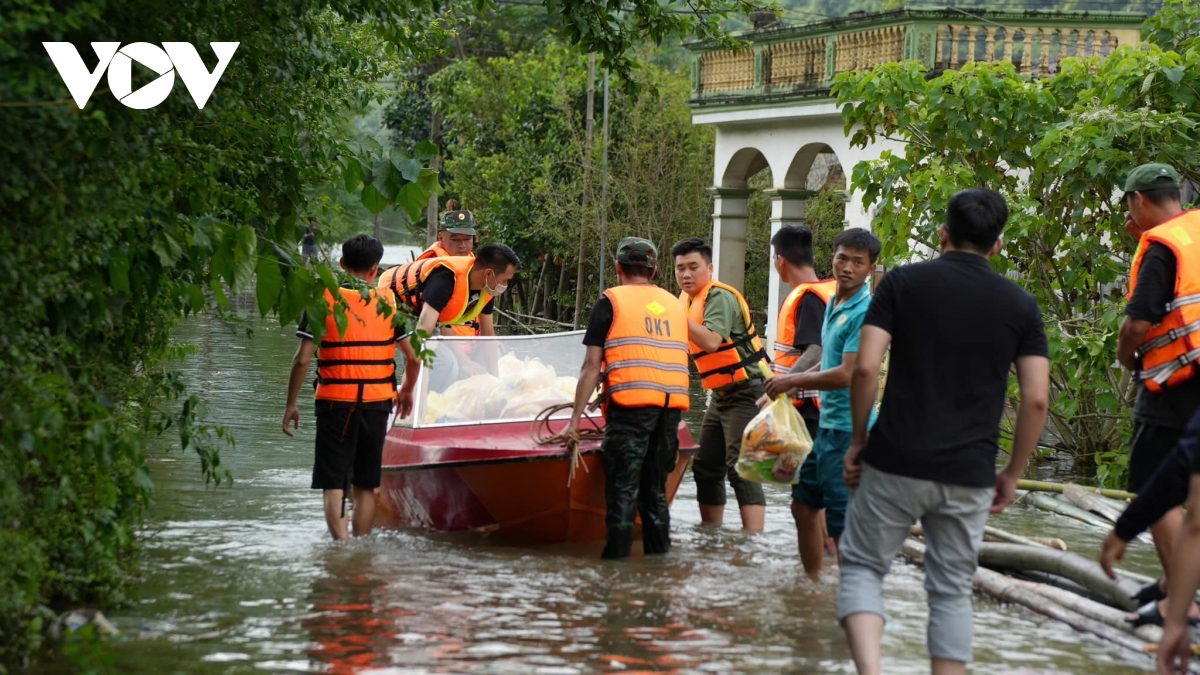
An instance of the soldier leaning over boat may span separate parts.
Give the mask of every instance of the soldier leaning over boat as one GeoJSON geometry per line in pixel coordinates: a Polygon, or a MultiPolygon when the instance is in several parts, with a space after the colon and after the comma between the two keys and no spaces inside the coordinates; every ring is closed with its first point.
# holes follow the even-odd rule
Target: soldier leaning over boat
{"type": "MultiPolygon", "coordinates": [[[[438,325],[454,325],[486,317],[488,331],[492,331],[491,316],[495,298],[505,292],[508,283],[520,267],[520,260],[512,249],[501,243],[490,243],[481,247],[475,256],[449,256],[421,259],[389,269],[379,279],[379,286],[393,288],[399,302],[409,308],[418,317],[416,328],[431,336],[438,325]]],[[[459,368],[466,368],[470,374],[483,373],[485,368],[472,358],[460,359],[459,345],[449,344],[445,350],[454,354],[448,357],[439,354],[431,371],[431,389],[441,391],[459,379],[459,368]]],[[[416,378],[406,376],[399,394],[402,400],[411,404],[416,378]]],[[[411,363],[416,357],[408,340],[403,340],[402,345],[406,359],[411,363]]]]}

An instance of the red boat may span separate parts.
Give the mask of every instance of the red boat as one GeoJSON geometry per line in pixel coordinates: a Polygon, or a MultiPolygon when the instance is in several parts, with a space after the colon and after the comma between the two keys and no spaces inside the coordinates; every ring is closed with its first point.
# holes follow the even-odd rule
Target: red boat
{"type": "MultiPolygon", "coordinates": [[[[603,541],[605,537],[605,476],[599,440],[580,443],[580,462],[569,482],[572,456],[563,444],[538,444],[534,438],[535,418],[548,407],[572,401],[576,378],[559,373],[577,373],[586,349],[581,342],[583,331],[539,335],[480,338],[438,337],[426,343],[435,353],[432,368],[422,367],[415,390],[413,414],[393,422],[384,446],[382,483],[377,503],[377,524],[456,532],[494,533],[510,540],[534,543],[603,541]]],[[[685,422],[679,423],[679,459],[667,482],[668,503],[673,499],[696,447],[685,422]]],[[[551,416],[542,435],[559,433],[569,421],[570,408],[551,416]]],[[[581,427],[603,427],[604,421],[598,412],[590,414],[581,427]]]]}

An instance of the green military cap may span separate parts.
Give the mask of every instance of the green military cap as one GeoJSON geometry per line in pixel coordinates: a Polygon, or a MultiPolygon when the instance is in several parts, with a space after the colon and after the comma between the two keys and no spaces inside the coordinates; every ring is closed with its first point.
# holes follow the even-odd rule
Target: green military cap
{"type": "Polygon", "coordinates": [[[1147,163],[1137,167],[1130,172],[1124,183],[1124,191],[1127,193],[1170,188],[1180,188],[1180,177],[1172,166],[1160,163],[1147,163]]]}
{"type": "Polygon", "coordinates": [[[626,237],[620,241],[617,248],[616,257],[617,262],[628,265],[656,268],[657,264],[657,250],[653,243],[646,239],[635,237],[626,237]]]}
{"type": "Polygon", "coordinates": [[[472,236],[476,235],[474,218],[472,212],[465,210],[453,210],[446,213],[442,219],[440,229],[446,231],[456,234],[467,234],[472,236]]]}

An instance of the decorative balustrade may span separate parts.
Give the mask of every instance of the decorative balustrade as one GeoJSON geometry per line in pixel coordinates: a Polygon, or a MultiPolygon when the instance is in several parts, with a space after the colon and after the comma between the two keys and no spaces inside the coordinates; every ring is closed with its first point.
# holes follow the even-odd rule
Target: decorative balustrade
{"type": "Polygon", "coordinates": [[[1146,17],[1139,13],[1005,11],[973,9],[971,15],[946,8],[913,8],[829,20],[800,26],[785,26],[745,32],[740,37],[751,44],[741,51],[718,50],[712,43],[692,43],[687,46],[699,54],[693,65],[693,104],[738,103],[743,99],[766,98],[827,97],[831,81],[839,74],[895,61],[918,60],[935,72],[963,67],[968,62],[1011,61],[1025,77],[1045,77],[1057,73],[1064,58],[1107,56],[1119,47],[1140,42],[1140,26],[1146,17]]]}
{"type": "Polygon", "coordinates": [[[835,74],[861,69],[871,68],[884,63],[903,60],[905,55],[905,39],[907,26],[900,25],[841,34],[836,37],[835,74]]]}
{"type": "Polygon", "coordinates": [[[748,89],[753,87],[755,82],[755,56],[752,50],[737,51],[723,50],[704,53],[700,57],[700,67],[702,75],[700,81],[700,91],[704,93],[748,89]]]}
{"type": "Polygon", "coordinates": [[[1128,35],[1129,31],[1100,29],[1058,28],[1053,29],[1020,27],[1013,28],[946,24],[937,27],[938,51],[935,61],[936,67],[942,70],[960,68],[968,62],[1012,61],[1023,75],[1042,77],[1057,74],[1062,58],[1099,56],[1107,57],[1128,39],[1136,44],[1138,35],[1128,35]]]}

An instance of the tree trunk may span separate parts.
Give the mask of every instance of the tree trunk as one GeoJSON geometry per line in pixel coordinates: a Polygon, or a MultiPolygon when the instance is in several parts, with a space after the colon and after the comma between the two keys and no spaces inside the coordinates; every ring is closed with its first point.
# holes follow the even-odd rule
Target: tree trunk
{"type": "MultiPolygon", "coordinates": [[[[985,569],[977,569],[973,581],[975,588],[999,600],[1021,605],[1047,617],[1061,621],[1080,631],[1090,633],[1114,643],[1138,652],[1147,653],[1149,645],[1145,640],[1112,627],[1106,623],[1089,617],[1058,604],[1046,596],[1019,585],[1016,581],[1002,574],[985,569]]],[[[925,549],[924,545],[910,538],[901,549],[904,554],[919,561],[923,560],[925,549]]]]}
{"type": "MultiPolygon", "coordinates": [[[[1022,479],[1018,481],[1018,489],[1031,491],[1052,492],[1062,493],[1065,488],[1065,484],[1052,482],[1022,479]]],[[[1076,486],[1083,490],[1091,492],[1111,498],[1121,500],[1136,498],[1135,494],[1121,490],[1097,488],[1084,486],[1076,486]]]]}
{"type": "Polygon", "coordinates": [[[1122,631],[1135,635],[1149,642],[1159,643],[1162,633],[1162,628],[1158,626],[1145,625],[1136,628],[1126,621],[1124,612],[1078,595],[1069,591],[1045,584],[1016,579],[1012,582],[1021,587],[1026,588],[1046,597],[1070,610],[1078,613],[1122,631]]]}
{"type": "Polygon", "coordinates": [[[551,292],[551,280],[554,274],[554,262],[547,255],[546,266],[547,273],[542,281],[543,290],[542,305],[542,312],[541,317],[549,319],[554,319],[557,315],[555,310],[553,294],[551,292]]]}
{"type": "Polygon", "coordinates": [[[984,542],[979,550],[979,564],[991,568],[1001,568],[1015,570],[1032,570],[1055,574],[1074,581],[1099,597],[1106,599],[1114,606],[1132,611],[1137,609],[1137,603],[1131,598],[1140,590],[1135,582],[1121,578],[1116,581],[1110,580],[1097,563],[1073,553],[1041,547],[1033,547],[1017,544],[984,542]]]}
{"type": "Polygon", "coordinates": [[[1078,506],[1115,523],[1122,513],[1110,505],[1099,495],[1088,492],[1078,486],[1069,484],[1064,487],[1063,494],[1069,501],[1078,506]]]}
{"type": "Polygon", "coordinates": [[[581,319],[582,312],[586,225],[588,218],[591,166],[591,157],[594,121],[595,64],[596,56],[593,51],[588,58],[588,76],[586,122],[586,144],[585,179],[584,184],[582,210],[582,217],[579,222],[580,232],[579,247],[576,277],[576,290],[574,326],[576,330],[582,326],[581,319]]]}
{"type": "Polygon", "coordinates": [[[1072,504],[1044,494],[1034,493],[1028,493],[1026,498],[1030,503],[1039,508],[1081,521],[1087,524],[1107,530],[1112,528],[1112,523],[1097,516],[1072,504]]]}
{"type": "MultiPolygon", "coordinates": [[[[426,216],[427,223],[426,228],[426,247],[431,246],[436,239],[438,214],[438,197],[436,193],[431,193],[427,207],[426,216]]],[[[433,171],[440,171],[441,116],[435,106],[431,116],[431,126],[430,141],[439,146],[439,153],[431,159],[429,168],[433,171]]]]}
{"type": "Polygon", "coordinates": [[[568,266],[564,257],[563,263],[560,267],[560,271],[558,283],[555,295],[555,304],[557,315],[553,318],[560,322],[564,321],[567,308],[559,300],[566,295],[569,289],[569,285],[568,266]]]}
{"type": "Polygon", "coordinates": [[[1037,537],[1027,537],[1015,534],[996,528],[989,526],[985,526],[985,535],[990,536],[1005,542],[1030,546],[1049,548],[1062,551],[1067,551],[1067,544],[1060,539],[1052,539],[1037,537]]]}

